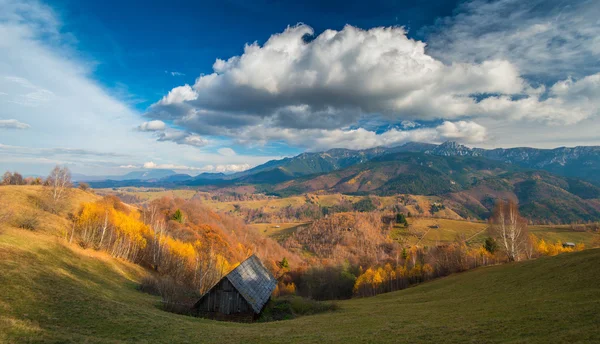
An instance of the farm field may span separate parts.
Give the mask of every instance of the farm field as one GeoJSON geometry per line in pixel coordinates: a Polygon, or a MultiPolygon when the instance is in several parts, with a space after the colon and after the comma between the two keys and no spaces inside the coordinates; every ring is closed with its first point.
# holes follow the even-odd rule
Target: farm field
{"type": "Polygon", "coordinates": [[[278,241],[282,241],[300,228],[309,224],[310,223],[304,223],[264,223],[250,224],[249,226],[255,229],[264,235],[272,238],[278,241]]]}
{"type": "Polygon", "coordinates": [[[408,245],[415,245],[419,244],[425,246],[451,242],[460,237],[464,237],[470,244],[483,242],[486,236],[486,230],[488,226],[485,222],[474,222],[433,218],[418,218],[414,217],[408,219],[409,228],[396,225],[391,235],[391,237],[400,241],[404,240],[408,245]]]}
{"type": "Polygon", "coordinates": [[[143,202],[150,202],[156,199],[159,199],[163,197],[176,197],[186,199],[191,199],[197,192],[196,190],[188,189],[149,189],[128,187],[126,188],[118,188],[116,191],[110,188],[100,189],[95,189],[98,194],[103,195],[110,194],[114,194],[118,193],[135,197],[139,198],[143,202]]]}
{"type": "Polygon", "coordinates": [[[573,231],[569,225],[559,226],[551,226],[542,225],[538,226],[529,226],[529,232],[535,235],[538,239],[542,239],[549,243],[564,242],[582,243],[589,247],[596,235],[583,231],[573,231]]]}
{"type": "Polygon", "coordinates": [[[3,228],[4,233],[0,235],[0,318],[0,342],[81,342],[94,343],[117,342],[154,342],[159,343],[216,341],[226,337],[228,342],[253,343],[308,343],[405,341],[410,342],[520,342],[537,343],[560,342],[596,342],[600,340],[598,324],[600,309],[600,249],[588,250],[524,262],[476,269],[404,290],[374,297],[339,302],[339,311],[279,322],[248,324],[225,323],[172,314],[158,309],[159,298],[136,291],[136,286],[145,273],[142,268],[99,252],[68,245],[56,237],[13,228],[3,228]]]}
{"type": "MultiPolygon", "coordinates": [[[[409,228],[399,225],[395,225],[390,235],[392,239],[410,245],[433,246],[452,242],[460,237],[466,239],[470,245],[481,245],[488,235],[487,230],[488,225],[484,222],[475,222],[436,218],[408,217],[409,228]]],[[[529,232],[538,238],[550,243],[567,242],[582,243],[589,247],[593,240],[598,235],[590,232],[575,232],[568,226],[536,226],[528,226],[529,232]]],[[[280,241],[286,238],[310,223],[260,223],[249,225],[264,235],[280,241]]]]}

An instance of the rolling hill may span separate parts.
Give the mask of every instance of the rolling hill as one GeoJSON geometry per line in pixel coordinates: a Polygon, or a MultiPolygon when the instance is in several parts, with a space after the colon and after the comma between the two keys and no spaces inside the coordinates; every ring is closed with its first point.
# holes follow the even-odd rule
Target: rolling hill
{"type": "Polygon", "coordinates": [[[517,200],[524,215],[535,222],[549,221],[555,223],[596,220],[600,219],[600,188],[583,180],[559,176],[543,171],[526,170],[514,165],[480,157],[462,156],[440,156],[417,153],[396,153],[375,158],[365,163],[354,165],[344,169],[325,174],[300,178],[270,186],[264,186],[264,190],[283,196],[320,191],[360,195],[373,194],[383,196],[399,194],[436,195],[445,199],[448,206],[465,218],[469,217],[483,219],[488,217],[496,199],[500,198],[517,200]]]}
{"type": "Polygon", "coordinates": [[[596,342],[600,340],[597,316],[600,312],[600,266],[596,263],[600,258],[600,250],[590,250],[519,263],[476,269],[404,290],[372,297],[339,302],[339,311],[279,322],[248,324],[224,323],[168,313],[158,309],[159,298],[136,291],[136,286],[146,273],[139,267],[99,252],[68,245],[52,236],[13,228],[4,228],[0,238],[0,327],[0,342],[12,343],[33,342],[79,342],[96,343],[119,342],[143,342],[164,343],[206,341],[221,341],[249,343],[403,342],[520,342],[537,343],[560,342],[596,342]]]}

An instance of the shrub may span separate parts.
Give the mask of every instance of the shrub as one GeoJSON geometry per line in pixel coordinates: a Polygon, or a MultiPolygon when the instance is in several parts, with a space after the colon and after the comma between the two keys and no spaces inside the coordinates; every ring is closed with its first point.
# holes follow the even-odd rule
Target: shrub
{"type": "Polygon", "coordinates": [[[146,275],[148,276],[143,277],[140,284],[137,289],[142,292],[147,293],[151,295],[160,296],[160,294],[158,282],[157,278],[151,275],[146,275]]]}
{"type": "Polygon", "coordinates": [[[198,300],[200,296],[198,292],[190,288],[178,283],[171,276],[163,276],[156,278],[150,276],[143,279],[141,284],[138,288],[142,291],[150,293],[156,293],[161,296],[162,309],[166,311],[179,314],[190,315],[192,306],[198,300]]]}
{"type": "Polygon", "coordinates": [[[30,230],[36,230],[39,226],[40,222],[39,218],[39,214],[38,214],[34,212],[26,212],[20,216],[16,219],[16,223],[15,225],[20,228],[30,230]]]}
{"type": "Polygon", "coordinates": [[[484,247],[486,251],[492,254],[494,254],[498,249],[498,245],[495,239],[491,237],[489,237],[485,239],[484,247]]]}
{"type": "Polygon", "coordinates": [[[80,182],[78,186],[79,189],[83,191],[88,191],[90,189],[90,185],[89,184],[84,182],[80,182]]]}
{"type": "Polygon", "coordinates": [[[336,311],[339,307],[334,302],[321,302],[306,298],[295,296],[287,296],[280,298],[273,298],[265,307],[259,319],[260,322],[264,322],[284,320],[293,319],[299,316],[303,316],[316,314],[331,311],[336,311]]]}

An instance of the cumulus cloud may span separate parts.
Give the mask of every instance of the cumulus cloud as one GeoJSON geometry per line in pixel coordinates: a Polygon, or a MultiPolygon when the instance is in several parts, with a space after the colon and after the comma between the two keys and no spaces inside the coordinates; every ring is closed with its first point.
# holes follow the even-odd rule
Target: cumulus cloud
{"type": "Polygon", "coordinates": [[[437,127],[408,130],[391,129],[381,133],[360,128],[354,129],[336,129],[332,130],[318,129],[285,129],[262,127],[253,127],[246,131],[238,137],[238,141],[243,144],[255,142],[284,141],[290,144],[312,150],[324,150],[332,148],[364,149],[382,146],[393,146],[412,141],[421,142],[433,142],[438,143],[450,140],[465,143],[480,143],[488,137],[486,128],[474,122],[466,121],[459,121],[455,123],[447,121],[437,127]]]}
{"type": "Polygon", "coordinates": [[[436,128],[439,137],[445,140],[450,140],[471,143],[479,143],[484,141],[487,137],[487,129],[484,127],[474,122],[460,121],[452,123],[454,122],[445,121],[444,123],[436,128]]]}
{"type": "Polygon", "coordinates": [[[384,117],[401,118],[455,118],[476,111],[476,100],[470,95],[485,93],[517,93],[523,91],[524,83],[517,70],[511,63],[501,60],[488,61],[478,64],[444,64],[425,53],[425,43],[407,38],[405,29],[400,27],[378,28],[364,30],[348,25],[342,31],[327,30],[307,43],[305,36],[314,34],[312,27],[300,24],[272,36],[262,47],[257,43],[246,45],[242,55],[223,60],[218,59],[213,65],[214,73],[200,76],[193,85],[177,86],[149,109],[147,115],[154,118],[174,120],[177,124],[199,131],[221,126],[230,128],[253,125],[252,119],[267,121],[274,127],[305,129],[310,128],[332,129],[350,125],[366,114],[377,114],[384,117]]]}
{"type": "Polygon", "coordinates": [[[27,129],[31,126],[27,124],[19,121],[15,119],[10,119],[4,120],[0,119],[0,129],[27,129]]]}
{"type": "Polygon", "coordinates": [[[166,125],[163,121],[157,120],[153,120],[151,121],[145,122],[138,126],[138,130],[143,131],[162,131],[166,129],[166,125]]]}
{"type": "Polygon", "coordinates": [[[207,145],[208,141],[197,134],[175,129],[168,128],[164,122],[160,120],[151,120],[143,123],[137,127],[137,131],[148,132],[153,132],[158,141],[164,142],[167,141],[171,141],[179,144],[197,147],[202,147],[207,145]]]}
{"type": "Polygon", "coordinates": [[[246,143],[264,143],[275,140],[313,149],[339,144],[346,147],[364,147],[408,140],[438,140],[445,137],[471,143],[483,141],[488,132],[476,123],[478,119],[491,118],[501,121],[532,121],[547,124],[573,124],[597,115],[598,103],[593,78],[563,79],[547,89],[543,86],[533,86],[522,77],[518,66],[501,56],[473,61],[443,61],[428,55],[423,42],[408,38],[403,27],[376,28],[364,30],[348,25],[340,31],[327,30],[310,40],[305,39],[315,33],[311,27],[300,24],[270,37],[262,46],[257,43],[247,44],[242,55],[223,60],[217,59],[213,66],[214,73],[200,76],[194,84],[176,87],[148,109],[146,116],[171,122],[191,132],[203,135],[224,135],[246,143]],[[364,128],[371,122],[393,121],[401,121],[401,129],[378,134],[364,128]],[[443,120],[447,122],[440,128],[417,127],[419,120],[443,120]],[[561,87],[571,89],[559,93],[561,87]]]}
{"type": "Polygon", "coordinates": [[[192,133],[182,131],[174,130],[167,130],[162,132],[158,133],[157,138],[158,141],[170,141],[174,142],[178,144],[200,147],[206,146],[209,142],[203,138],[199,135],[192,133]]]}

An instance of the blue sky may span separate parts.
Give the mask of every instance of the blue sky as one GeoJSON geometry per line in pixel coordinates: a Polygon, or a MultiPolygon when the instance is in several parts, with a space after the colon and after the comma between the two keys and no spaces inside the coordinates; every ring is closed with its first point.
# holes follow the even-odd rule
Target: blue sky
{"type": "Polygon", "coordinates": [[[528,146],[547,147],[600,144],[598,117],[600,100],[600,4],[596,1],[519,1],[515,0],[431,1],[372,1],[364,2],[320,1],[285,4],[279,1],[146,1],[142,7],[138,1],[0,0],[0,47],[7,53],[0,55],[0,169],[18,170],[27,174],[44,174],[56,164],[67,165],[75,172],[89,174],[123,174],[136,169],[169,168],[186,173],[240,171],[266,161],[303,152],[339,148],[361,149],[382,145],[397,145],[410,141],[441,142],[452,139],[471,146],[492,147],[528,146]]]}

